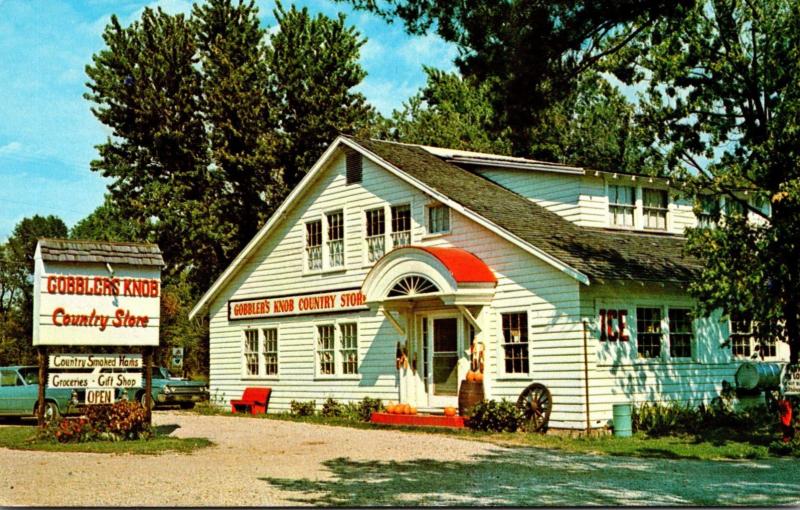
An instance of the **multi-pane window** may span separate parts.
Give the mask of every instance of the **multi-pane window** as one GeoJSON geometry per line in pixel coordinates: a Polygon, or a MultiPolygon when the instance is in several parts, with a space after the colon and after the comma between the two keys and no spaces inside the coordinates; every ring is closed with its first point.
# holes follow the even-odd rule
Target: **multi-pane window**
{"type": "Polygon", "coordinates": [[[385,214],[383,208],[365,211],[366,219],[366,236],[367,258],[368,262],[374,262],[381,258],[385,252],[385,214]]]}
{"type": "Polygon", "coordinates": [[[749,358],[751,355],[751,343],[753,336],[752,322],[743,316],[738,314],[732,314],[730,321],[730,334],[729,339],[732,349],[732,354],[737,357],[749,358]]]}
{"type": "Polygon", "coordinates": [[[449,208],[444,205],[437,205],[428,207],[428,233],[430,234],[448,232],[450,229],[450,221],[449,208]]]}
{"type": "Polygon", "coordinates": [[[262,348],[264,363],[264,375],[277,375],[278,371],[278,332],[276,328],[262,329],[263,341],[263,350],[262,348]]]}
{"type": "Polygon", "coordinates": [[[409,245],[411,242],[411,213],[409,204],[404,205],[391,206],[391,230],[392,246],[395,247],[409,245]]]}
{"type": "Polygon", "coordinates": [[[321,375],[333,375],[335,372],[335,329],[333,325],[319,325],[317,328],[317,344],[318,366],[318,373],[321,375]]]}
{"type": "Polygon", "coordinates": [[[342,370],[342,374],[357,374],[358,365],[357,346],[357,325],[353,323],[340,324],[340,357],[342,370]]]}
{"type": "Polygon", "coordinates": [[[644,228],[666,230],[666,223],[668,207],[668,195],[666,190],[662,190],[642,188],[643,216],[644,228]]]}
{"type": "Polygon", "coordinates": [[[661,322],[662,316],[660,308],[637,308],[637,348],[638,356],[642,358],[656,358],[660,356],[662,335],[661,322]]]}
{"type": "Polygon", "coordinates": [[[697,209],[698,226],[702,228],[712,228],[716,227],[717,218],[719,217],[720,209],[718,199],[714,196],[702,196],[699,200],[697,209]]]}
{"type": "Polygon", "coordinates": [[[726,216],[737,216],[741,217],[746,214],[745,207],[740,201],[725,195],[724,210],[726,216]]]}
{"type": "Polygon", "coordinates": [[[319,220],[307,222],[306,225],[306,254],[307,268],[310,270],[322,269],[322,222],[319,220]]]}
{"type": "Polygon", "coordinates": [[[258,345],[259,343],[257,330],[244,330],[244,359],[246,371],[246,375],[255,376],[259,375],[259,358],[258,345]]]}
{"type": "Polygon", "coordinates": [[[522,312],[518,313],[506,313],[502,314],[502,325],[505,373],[510,374],[518,373],[525,374],[529,373],[528,344],[528,328],[527,313],[522,312]]]}
{"type": "Polygon", "coordinates": [[[328,238],[327,242],[328,250],[328,263],[330,267],[340,267],[344,265],[344,232],[343,215],[342,211],[338,211],[326,214],[328,233],[328,238]]]}
{"type": "Polygon", "coordinates": [[[630,186],[616,185],[609,185],[608,189],[609,209],[609,218],[610,224],[615,226],[634,227],[635,198],[635,188],[630,186]]]}
{"type": "Polygon", "coordinates": [[[692,322],[689,309],[676,309],[670,308],[668,313],[669,325],[669,335],[670,357],[675,358],[692,358],[691,348],[692,344],[692,322]]]}

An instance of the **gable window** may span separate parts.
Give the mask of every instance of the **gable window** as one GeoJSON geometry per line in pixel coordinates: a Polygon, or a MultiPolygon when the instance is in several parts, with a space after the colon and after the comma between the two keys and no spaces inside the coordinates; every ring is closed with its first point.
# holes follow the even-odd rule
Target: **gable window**
{"type": "Polygon", "coordinates": [[[692,340],[693,336],[692,327],[692,322],[689,309],[676,309],[670,308],[668,312],[669,326],[669,336],[670,358],[692,358],[692,340]]]}
{"type": "Polygon", "coordinates": [[[318,373],[321,375],[333,375],[335,372],[335,348],[334,344],[335,338],[335,329],[333,325],[321,325],[317,327],[317,344],[318,366],[318,373]]]}
{"type": "Polygon", "coordinates": [[[343,211],[338,211],[326,214],[328,233],[328,263],[330,267],[340,267],[344,266],[344,236],[343,211]]]}
{"type": "Polygon", "coordinates": [[[357,374],[357,325],[353,323],[340,324],[340,345],[341,343],[340,355],[342,374],[357,374]]]}
{"type": "Polygon", "coordinates": [[[322,268],[322,222],[319,220],[307,222],[306,225],[306,259],[307,269],[312,270],[317,270],[322,268]]]}
{"type": "Polygon", "coordinates": [[[391,230],[392,246],[395,247],[409,245],[411,242],[411,214],[409,204],[391,206],[391,230]]]}
{"type": "Polygon", "coordinates": [[[528,347],[528,324],[526,311],[517,313],[507,313],[501,314],[502,322],[503,343],[505,370],[505,374],[528,374],[529,370],[528,347]]]}
{"type": "Polygon", "coordinates": [[[366,219],[366,234],[367,258],[368,262],[374,262],[381,258],[385,252],[385,214],[383,208],[365,211],[366,219]]]}
{"type": "Polygon", "coordinates": [[[450,229],[450,211],[447,206],[439,204],[439,205],[428,206],[428,233],[431,234],[448,232],[450,229]]]}
{"type": "Polygon", "coordinates": [[[263,341],[264,375],[277,375],[278,371],[278,332],[276,328],[262,329],[263,341]]]}
{"type": "Polygon", "coordinates": [[[662,314],[660,308],[637,308],[637,353],[640,358],[658,358],[661,354],[661,339],[662,333],[661,324],[662,314]]]}
{"type": "Polygon", "coordinates": [[[667,225],[666,223],[668,207],[668,195],[666,190],[662,190],[642,188],[643,210],[643,220],[645,228],[653,229],[666,230],[667,225]]]}
{"type": "Polygon", "coordinates": [[[609,185],[608,189],[609,209],[609,218],[610,224],[614,226],[633,227],[634,223],[635,199],[635,188],[630,186],[616,185],[609,185]]]}
{"type": "Polygon", "coordinates": [[[244,330],[244,358],[246,373],[249,376],[255,376],[259,375],[258,330],[244,330]]]}

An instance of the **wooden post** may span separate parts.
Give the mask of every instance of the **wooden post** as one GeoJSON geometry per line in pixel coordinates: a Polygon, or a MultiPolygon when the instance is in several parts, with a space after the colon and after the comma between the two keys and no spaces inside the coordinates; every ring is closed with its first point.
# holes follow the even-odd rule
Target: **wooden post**
{"type": "Polygon", "coordinates": [[[588,324],[585,318],[582,322],[583,326],[583,337],[584,359],[584,371],[585,393],[586,430],[587,437],[591,432],[590,409],[590,396],[589,373],[588,350],[588,324]]]}
{"type": "Polygon", "coordinates": [[[152,347],[147,346],[145,349],[144,358],[145,356],[145,409],[147,422],[152,426],[152,411],[151,413],[152,403],[152,347]]]}
{"type": "Polygon", "coordinates": [[[38,378],[38,400],[37,419],[39,427],[44,427],[45,425],[44,415],[45,407],[45,396],[46,374],[45,368],[47,361],[45,348],[41,346],[37,346],[37,356],[39,365],[38,378]]]}

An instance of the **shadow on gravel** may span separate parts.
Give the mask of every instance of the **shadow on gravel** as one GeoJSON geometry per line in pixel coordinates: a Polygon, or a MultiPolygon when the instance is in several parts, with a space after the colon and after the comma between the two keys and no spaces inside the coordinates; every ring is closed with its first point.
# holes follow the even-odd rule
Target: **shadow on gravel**
{"type": "Polygon", "coordinates": [[[180,426],[176,424],[169,424],[165,425],[159,425],[154,427],[155,432],[157,436],[167,436],[176,430],[180,428],[180,426]]]}
{"type": "Polygon", "coordinates": [[[663,459],[641,459],[557,453],[538,449],[520,448],[480,456],[469,462],[447,462],[429,459],[409,461],[356,461],[345,458],[334,459],[324,463],[330,472],[331,480],[260,478],[274,487],[295,494],[288,499],[302,505],[333,506],[433,506],[575,506],[594,505],[679,506],[736,505],[755,506],[796,505],[800,502],[800,474],[793,462],[782,459],[753,462],[678,461],[663,459]]]}

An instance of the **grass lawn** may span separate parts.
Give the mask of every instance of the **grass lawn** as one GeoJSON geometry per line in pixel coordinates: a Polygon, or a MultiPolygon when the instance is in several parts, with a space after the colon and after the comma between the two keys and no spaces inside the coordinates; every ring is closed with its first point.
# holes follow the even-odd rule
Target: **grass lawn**
{"type": "Polygon", "coordinates": [[[31,450],[61,452],[78,452],[120,454],[147,454],[152,455],[164,453],[189,453],[197,449],[209,446],[214,443],[204,438],[177,438],[159,434],[159,427],[156,427],[156,436],[146,440],[116,441],[95,441],[79,443],[60,443],[36,438],[37,427],[23,426],[0,427],[0,447],[23,450],[31,450]]]}
{"type": "Polygon", "coordinates": [[[439,427],[422,427],[392,426],[353,421],[348,419],[324,417],[320,415],[301,417],[285,413],[252,416],[243,414],[232,414],[226,411],[215,412],[205,410],[200,412],[226,415],[247,419],[270,419],[366,429],[393,429],[416,433],[443,434],[469,440],[485,441],[505,446],[526,446],[561,450],[576,453],[591,453],[605,455],[647,458],[713,460],[734,459],[762,459],[776,456],[769,452],[770,443],[779,439],[780,435],[777,430],[732,431],[723,429],[707,431],[703,436],[687,436],[649,437],[639,432],[629,439],[611,436],[571,437],[553,434],[503,433],[475,432],[469,429],[454,429],[439,427]]]}

